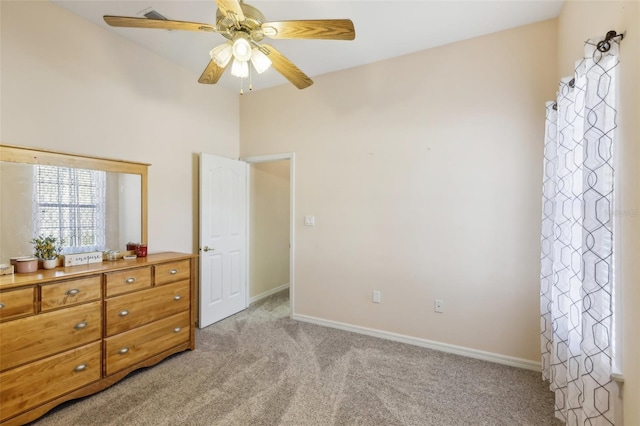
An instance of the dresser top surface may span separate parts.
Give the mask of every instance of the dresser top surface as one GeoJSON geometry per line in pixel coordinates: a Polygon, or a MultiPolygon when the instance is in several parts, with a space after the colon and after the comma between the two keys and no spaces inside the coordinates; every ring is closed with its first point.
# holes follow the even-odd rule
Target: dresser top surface
{"type": "Polygon", "coordinates": [[[173,252],[152,253],[145,257],[139,257],[129,260],[105,261],[98,263],[65,267],[59,267],[49,270],[40,269],[35,272],[29,273],[15,273],[11,275],[0,276],[0,290],[5,290],[19,287],[27,285],[32,285],[53,282],[61,280],[77,278],[85,276],[139,267],[143,267],[166,262],[195,258],[198,255],[183,253],[173,252]]]}

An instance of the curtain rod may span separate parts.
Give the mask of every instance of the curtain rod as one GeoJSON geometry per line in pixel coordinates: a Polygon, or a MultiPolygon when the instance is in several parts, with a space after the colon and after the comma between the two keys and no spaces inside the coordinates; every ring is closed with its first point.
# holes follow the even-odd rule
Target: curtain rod
{"type": "MultiPolygon", "coordinates": [[[[597,50],[602,53],[605,53],[609,51],[611,47],[610,41],[614,39],[619,38],[618,42],[624,39],[624,34],[622,33],[618,34],[615,30],[611,30],[606,33],[605,38],[596,45],[597,50]]],[[[573,79],[569,83],[569,85],[572,89],[575,85],[575,79],[573,79]]],[[[553,107],[554,110],[557,110],[557,102],[554,102],[553,107]]]]}

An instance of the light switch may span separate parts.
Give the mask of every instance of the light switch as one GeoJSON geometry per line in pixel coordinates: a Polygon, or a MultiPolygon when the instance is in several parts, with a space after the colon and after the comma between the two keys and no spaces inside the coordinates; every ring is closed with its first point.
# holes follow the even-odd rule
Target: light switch
{"type": "Polygon", "coordinates": [[[315,217],[311,215],[306,215],[304,221],[305,219],[305,226],[314,226],[315,224],[315,217]]]}

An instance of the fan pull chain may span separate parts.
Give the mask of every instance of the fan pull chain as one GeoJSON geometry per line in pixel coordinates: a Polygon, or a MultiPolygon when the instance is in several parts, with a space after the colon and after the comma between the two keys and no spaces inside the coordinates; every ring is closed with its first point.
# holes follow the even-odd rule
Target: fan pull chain
{"type": "Polygon", "coordinates": [[[250,63],[249,66],[249,91],[252,91],[252,67],[250,63]]]}

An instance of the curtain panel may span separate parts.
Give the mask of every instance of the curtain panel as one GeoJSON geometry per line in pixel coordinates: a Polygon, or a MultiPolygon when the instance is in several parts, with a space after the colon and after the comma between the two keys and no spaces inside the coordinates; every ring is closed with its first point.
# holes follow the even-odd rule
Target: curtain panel
{"type": "Polygon", "coordinates": [[[614,425],[617,387],[611,379],[613,350],[613,305],[614,255],[613,251],[614,171],[613,149],[615,144],[618,43],[611,40],[609,52],[602,52],[596,47],[602,39],[593,39],[585,42],[585,57],[577,62],[574,76],[561,79],[556,101],[546,103],[541,252],[541,339],[543,378],[550,382],[550,388],[555,394],[555,415],[569,425],[614,425]]]}

